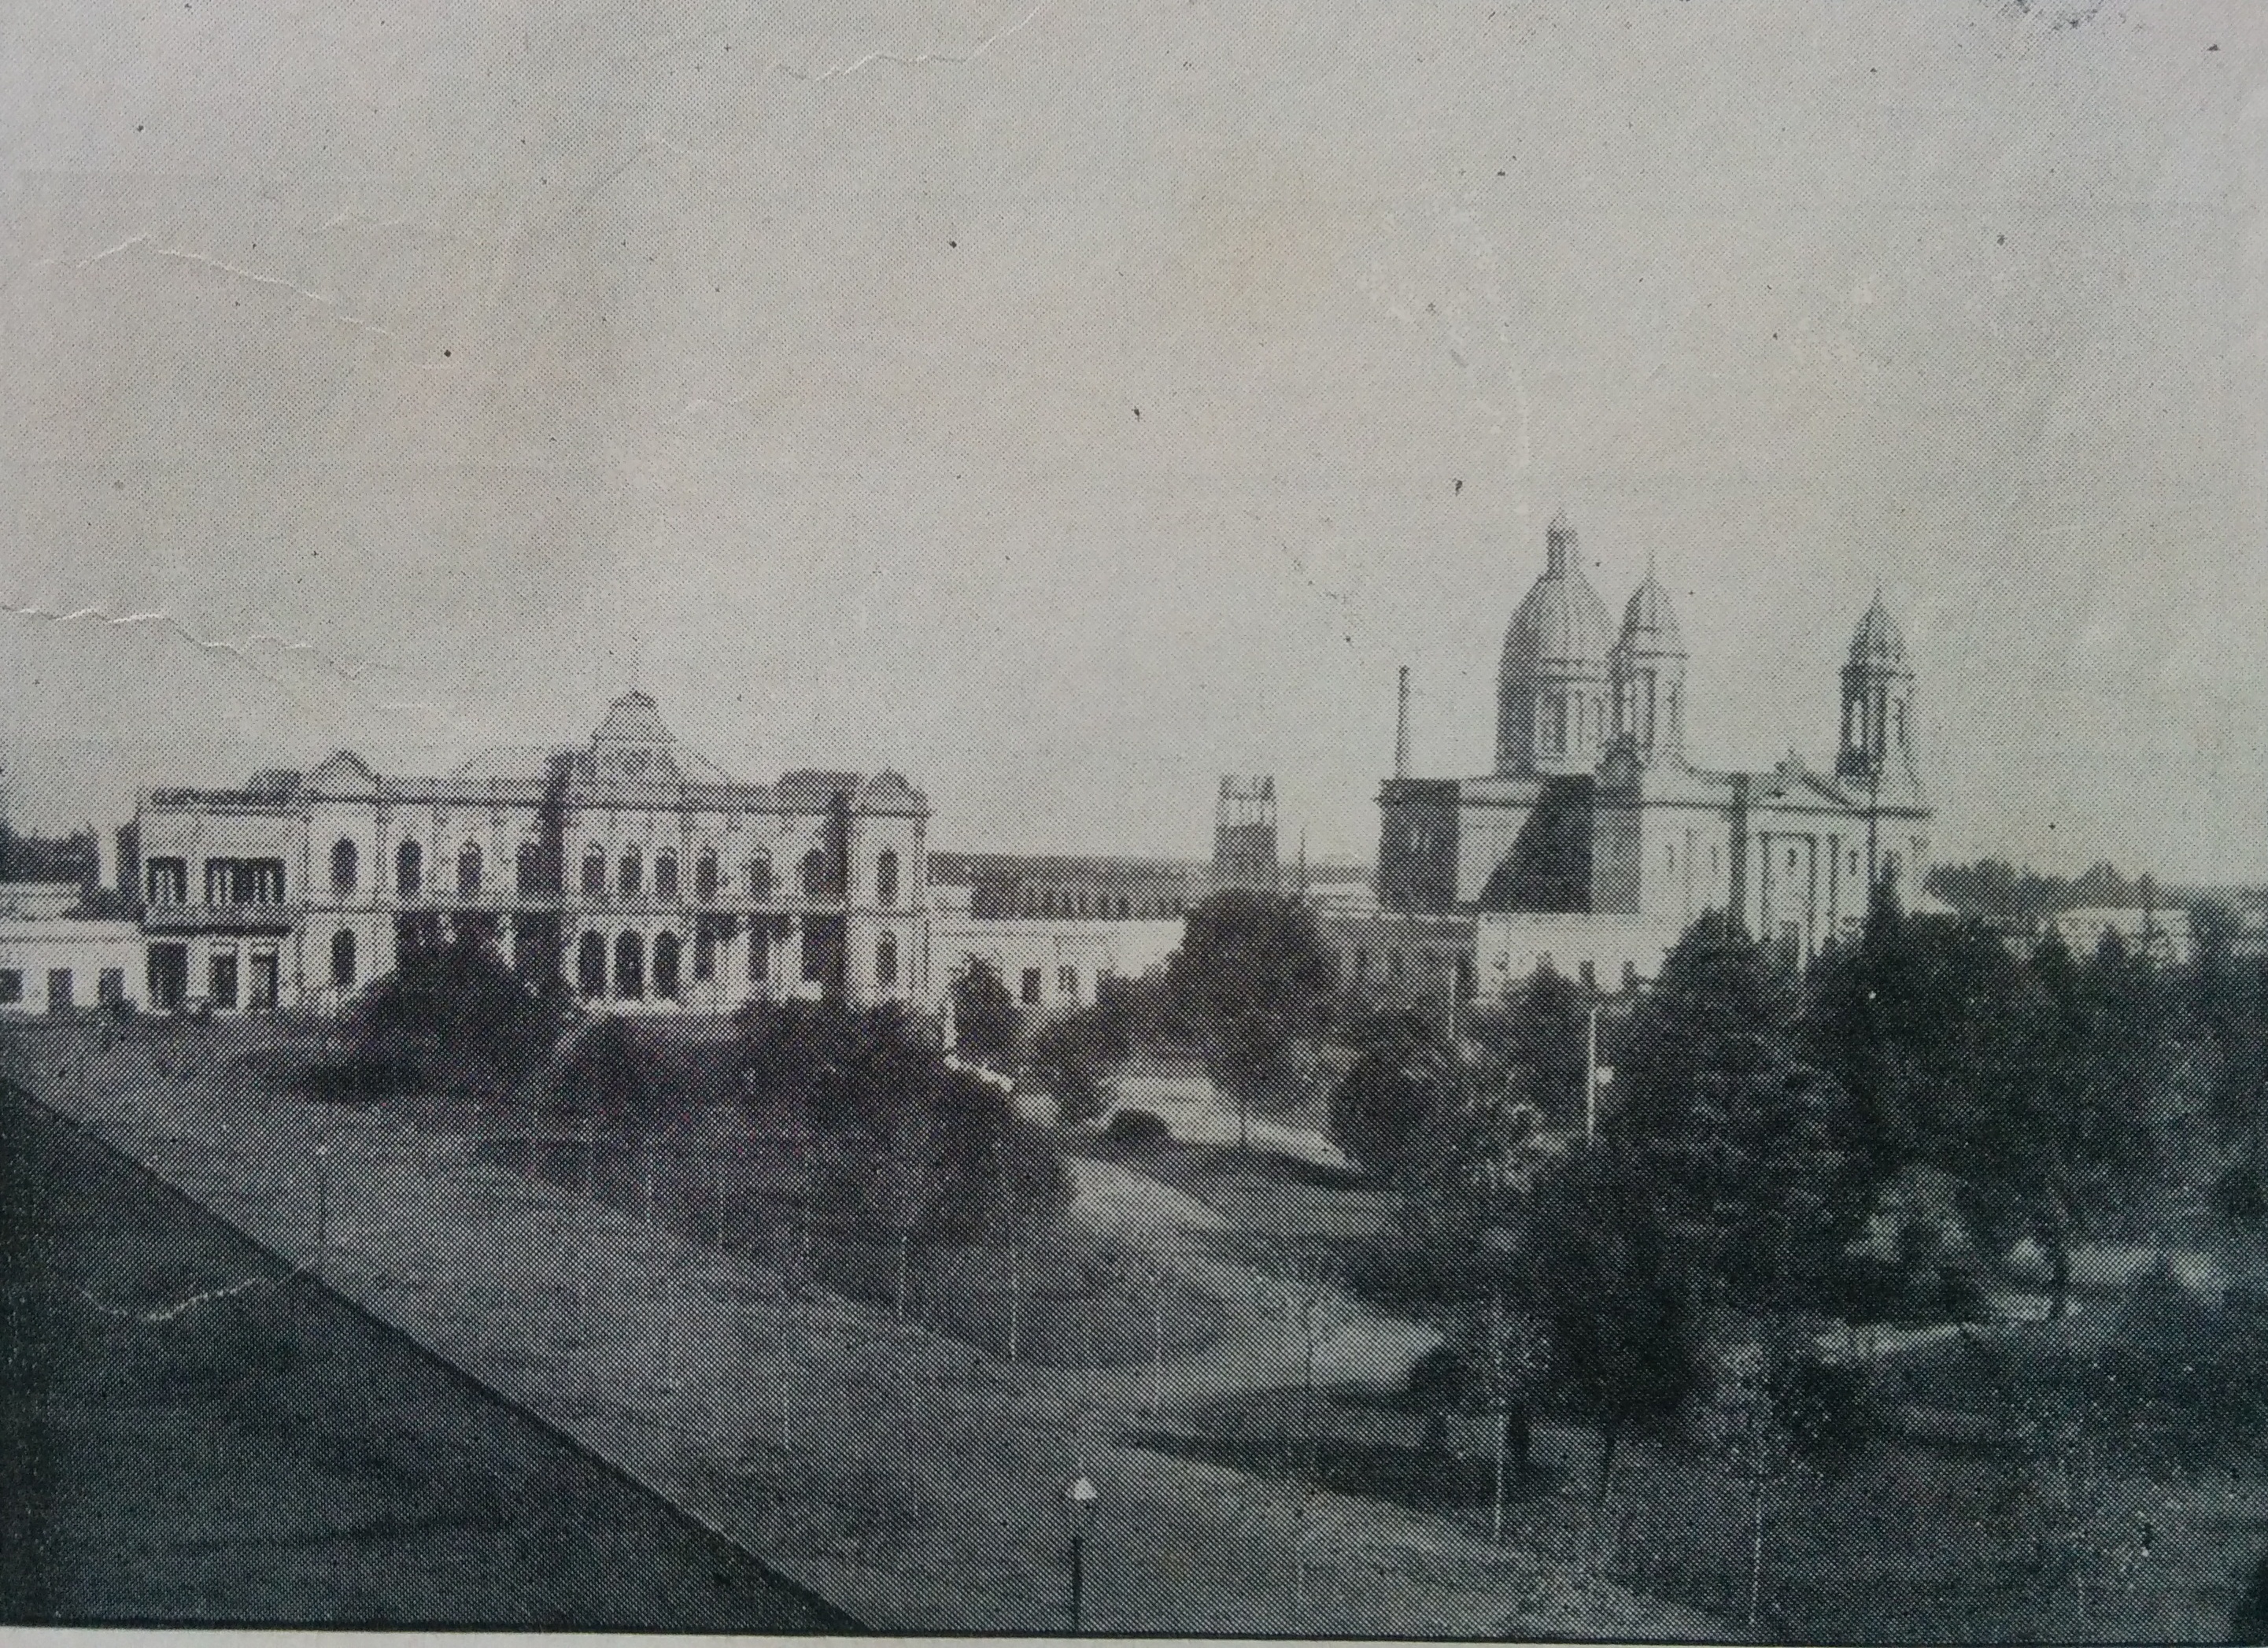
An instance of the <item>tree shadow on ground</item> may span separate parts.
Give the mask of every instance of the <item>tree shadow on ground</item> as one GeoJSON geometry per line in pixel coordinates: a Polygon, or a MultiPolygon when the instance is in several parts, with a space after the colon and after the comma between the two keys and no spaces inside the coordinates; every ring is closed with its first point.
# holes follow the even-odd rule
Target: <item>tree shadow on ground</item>
{"type": "MultiPolygon", "coordinates": [[[[1145,1428],[1122,1432],[1120,1441],[1177,1458],[1224,1467],[1268,1480],[1307,1476],[1320,1489],[1435,1512],[1488,1513],[1494,1494],[1494,1461],[1489,1457],[1389,1442],[1336,1437],[1304,1438],[1277,1428],[1192,1433],[1145,1428]]],[[[1556,1465],[1535,1463],[1523,1475],[1507,1473],[1506,1494],[1507,1505],[1551,1498],[1560,1491],[1566,1474],[1556,1465]]]]}

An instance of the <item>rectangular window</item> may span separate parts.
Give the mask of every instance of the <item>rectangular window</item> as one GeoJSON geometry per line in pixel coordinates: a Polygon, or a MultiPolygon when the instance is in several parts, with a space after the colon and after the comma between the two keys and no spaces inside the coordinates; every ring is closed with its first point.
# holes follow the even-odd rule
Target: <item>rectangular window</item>
{"type": "Polygon", "coordinates": [[[801,952],[801,977],[805,983],[824,984],[828,978],[827,947],[818,929],[807,923],[803,931],[801,952]]]}
{"type": "Polygon", "coordinates": [[[124,968],[107,967],[99,970],[98,983],[98,1001],[105,1005],[122,1005],[126,997],[124,968]]]}
{"type": "Polygon", "coordinates": [[[1022,971],[1020,997],[1024,1004],[1035,1006],[1041,1004],[1042,998],[1042,971],[1037,967],[1028,967],[1022,971]]]}
{"type": "Polygon", "coordinates": [[[771,931],[762,920],[751,920],[747,955],[749,981],[759,984],[766,981],[770,975],[770,956],[771,945],[771,931]]]}
{"type": "Polygon", "coordinates": [[[280,994],[280,968],[277,951],[270,950],[254,950],[250,957],[249,993],[247,1004],[251,1008],[270,1010],[277,1006],[280,994]]]}
{"type": "Polygon", "coordinates": [[[68,968],[54,968],[48,972],[48,1010],[51,1012],[70,1011],[73,1004],[74,990],[72,971],[68,968]]]}
{"type": "Polygon", "coordinates": [[[152,1004],[161,1010],[173,1011],[181,1009],[188,998],[189,970],[188,946],[180,943],[151,945],[147,957],[148,987],[152,1004]]]}
{"type": "Polygon", "coordinates": [[[187,880],[186,860],[176,857],[151,858],[147,866],[148,901],[154,905],[178,905],[187,902],[187,880]]]}
{"type": "Polygon", "coordinates": [[[206,861],[204,886],[205,903],[217,906],[276,905],[284,902],[284,865],[281,860],[217,858],[206,861]]]}
{"type": "Polygon", "coordinates": [[[1579,964],[1579,982],[1587,991],[1594,991],[1597,987],[1596,966],[1593,960],[1586,960],[1579,964]]]}
{"type": "Polygon", "coordinates": [[[24,982],[22,971],[13,968],[0,969],[0,1004],[12,1004],[21,1003],[24,997],[24,982]]]}
{"type": "Polygon", "coordinates": [[[1057,980],[1058,994],[1068,1000],[1078,1001],[1079,993],[1079,975],[1075,967],[1065,966],[1059,968],[1057,980]]]}
{"type": "Polygon", "coordinates": [[[209,998],[214,1008],[232,1009],[239,1005],[239,956],[234,949],[216,951],[210,957],[209,998]]]}

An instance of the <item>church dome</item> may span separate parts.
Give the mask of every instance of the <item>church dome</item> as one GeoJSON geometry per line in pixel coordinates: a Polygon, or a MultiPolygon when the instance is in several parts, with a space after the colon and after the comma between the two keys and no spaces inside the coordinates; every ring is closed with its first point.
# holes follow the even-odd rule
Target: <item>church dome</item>
{"type": "Polygon", "coordinates": [[[1668,592],[1651,570],[1627,604],[1619,644],[1625,651],[1661,656],[1684,656],[1682,636],[1668,592]]]}
{"type": "Polygon", "coordinates": [[[1576,534],[1563,516],[1554,520],[1548,533],[1548,567],[1518,607],[1506,633],[1501,673],[1506,681],[1529,677],[1538,673],[1602,672],[1610,641],[1611,623],[1607,608],[1584,577],[1576,559],[1576,534]]]}
{"type": "Polygon", "coordinates": [[[1878,592],[1859,622],[1852,641],[1850,662],[1854,666],[1904,669],[1907,661],[1903,634],[1878,592]]]}

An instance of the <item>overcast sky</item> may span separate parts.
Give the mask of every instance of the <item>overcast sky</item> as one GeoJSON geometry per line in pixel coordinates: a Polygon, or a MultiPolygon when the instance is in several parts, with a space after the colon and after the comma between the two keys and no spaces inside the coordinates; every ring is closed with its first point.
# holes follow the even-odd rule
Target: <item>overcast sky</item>
{"type": "Polygon", "coordinates": [[[1394,666],[1414,666],[1419,771],[1485,770],[1501,633],[1564,504],[1616,609],[1654,556],[1692,649],[1690,743],[1713,766],[1831,759],[1842,652],[1878,582],[1907,627],[1947,856],[1990,850],[2073,867],[2101,855],[2175,877],[2268,877],[2268,25],[2258,1],[1566,0],[1565,4],[955,0],[327,5],[299,0],[43,1],[0,6],[1,745],[18,822],[116,821],[141,782],[226,780],[341,747],[423,771],[490,745],[578,739],[633,680],[713,760],[753,778],[799,765],[900,767],[932,793],[945,844],[1203,851],[1218,774],[1271,771],[1317,854],[1366,854],[1392,741],[1394,666]]]}

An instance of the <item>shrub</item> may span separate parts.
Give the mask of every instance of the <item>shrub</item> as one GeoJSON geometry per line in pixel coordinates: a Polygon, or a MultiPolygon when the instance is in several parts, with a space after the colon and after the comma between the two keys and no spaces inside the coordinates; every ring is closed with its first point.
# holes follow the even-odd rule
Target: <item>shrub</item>
{"type": "Polygon", "coordinates": [[[1125,1108],[1116,1113],[1102,1130],[1101,1137],[1108,1143],[1130,1148],[1152,1149],[1163,1146],[1172,1141],[1170,1129],[1163,1119],[1152,1112],[1138,1108],[1125,1108]]]}
{"type": "Polygon", "coordinates": [[[1808,1350],[1776,1357],[1766,1374],[1766,1394],[1778,1421],[1797,1456],[1829,1473],[1843,1472],[1857,1462],[1873,1440],[1877,1417],[1871,1383],[1864,1366],[1830,1363],[1808,1350]]]}

